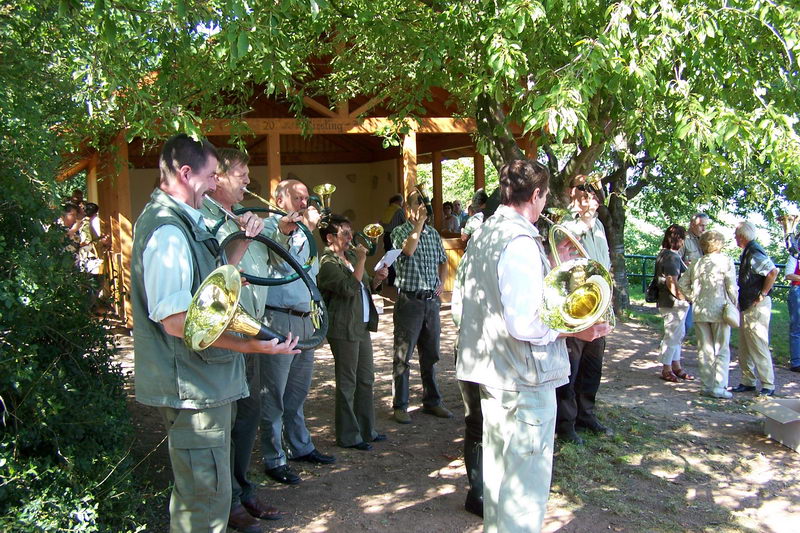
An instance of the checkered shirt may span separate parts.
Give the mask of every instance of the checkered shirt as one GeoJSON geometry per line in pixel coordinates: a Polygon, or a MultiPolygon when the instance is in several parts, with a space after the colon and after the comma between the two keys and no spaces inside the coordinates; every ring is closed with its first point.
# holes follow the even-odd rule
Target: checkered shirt
{"type": "MultiPolygon", "coordinates": [[[[401,291],[435,290],[440,282],[438,274],[438,266],[446,261],[446,258],[441,238],[435,229],[426,224],[419,239],[418,245],[413,255],[409,257],[401,254],[394,264],[396,271],[396,285],[401,291]]],[[[409,222],[405,222],[392,231],[391,236],[393,246],[398,249],[402,248],[404,242],[413,229],[413,225],[409,222]]]]}

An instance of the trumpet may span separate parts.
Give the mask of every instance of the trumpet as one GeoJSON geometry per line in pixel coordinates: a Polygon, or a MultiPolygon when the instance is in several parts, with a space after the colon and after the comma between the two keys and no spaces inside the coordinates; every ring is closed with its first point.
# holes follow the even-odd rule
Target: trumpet
{"type": "Polygon", "coordinates": [[[354,249],[358,244],[357,240],[360,239],[362,243],[367,249],[367,256],[373,256],[377,249],[377,241],[384,233],[383,227],[377,223],[373,223],[364,227],[363,230],[354,234],[350,246],[354,249]]]}
{"type": "Polygon", "coordinates": [[[800,255],[800,233],[796,233],[797,226],[800,221],[800,215],[790,214],[785,214],[778,216],[776,220],[779,222],[782,228],[784,236],[784,243],[787,250],[792,257],[798,258],[800,255]]]}

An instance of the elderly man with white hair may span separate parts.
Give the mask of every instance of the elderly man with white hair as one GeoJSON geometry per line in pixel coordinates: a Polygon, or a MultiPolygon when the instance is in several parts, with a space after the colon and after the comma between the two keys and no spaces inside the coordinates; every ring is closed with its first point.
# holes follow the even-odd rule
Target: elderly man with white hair
{"type": "Polygon", "coordinates": [[[755,239],[755,228],[752,223],[745,221],[737,225],[735,232],[735,239],[738,246],[743,249],[740,259],[740,266],[738,279],[739,291],[739,307],[741,315],[739,361],[742,373],[741,383],[730,391],[738,393],[756,391],[756,377],[761,381],[760,395],[770,396],[774,395],[774,373],[769,345],[769,328],[771,312],[771,300],[770,293],[778,274],[778,270],[765,251],[755,239]]]}

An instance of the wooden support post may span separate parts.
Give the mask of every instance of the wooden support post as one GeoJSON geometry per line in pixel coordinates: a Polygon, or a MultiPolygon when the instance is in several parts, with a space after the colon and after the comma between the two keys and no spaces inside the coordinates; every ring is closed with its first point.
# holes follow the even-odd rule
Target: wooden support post
{"type": "Polygon", "coordinates": [[[102,219],[105,223],[105,231],[111,235],[115,278],[108,281],[117,288],[117,295],[122,300],[117,302],[120,318],[124,320],[128,328],[133,327],[133,315],[130,297],[131,277],[132,232],[133,226],[130,193],[130,185],[128,153],[128,146],[123,130],[114,141],[115,150],[103,153],[96,166],[100,179],[96,181],[97,187],[96,191],[102,219]]]}
{"type": "Polygon", "coordinates": [[[278,184],[281,180],[281,163],[280,140],[280,134],[276,133],[268,134],[267,150],[268,194],[264,196],[269,198],[274,192],[278,184]]]}
{"type": "Polygon", "coordinates": [[[417,174],[417,155],[416,132],[412,130],[403,137],[403,193],[405,198],[413,191],[416,184],[417,174]]]}
{"type": "Polygon", "coordinates": [[[403,157],[396,158],[396,192],[404,195],[404,200],[405,202],[404,188],[404,184],[403,180],[404,170],[403,157]]]}
{"type": "Polygon", "coordinates": [[[474,191],[485,187],[485,164],[484,155],[480,153],[476,150],[474,156],[474,191]]]}
{"type": "Polygon", "coordinates": [[[99,155],[95,152],[91,157],[87,171],[87,176],[86,180],[87,184],[87,200],[90,202],[99,204],[98,188],[97,183],[97,176],[99,155]]]}
{"type": "Polygon", "coordinates": [[[442,152],[438,150],[432,152],[432,166],[433,196],[434,226],[440,233],[443,225],[443,205],[442,170],[442,152]]]}

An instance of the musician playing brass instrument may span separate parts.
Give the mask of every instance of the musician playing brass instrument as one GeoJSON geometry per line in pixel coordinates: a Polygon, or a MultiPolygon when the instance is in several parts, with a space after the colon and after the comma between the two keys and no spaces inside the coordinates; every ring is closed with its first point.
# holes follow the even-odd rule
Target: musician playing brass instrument
{"type": "MultiPolygon", "coordinates": [[[[261,360],[260,374],[261,384],[261,446],[266,474],[275,481],[286,484],[297,484],[302,480],[288,465],[287,458],[317,464],[330,464],[335,462],[335,457],[321,453],[316,448],[306,426],[303,407],[311,384],[315,349],[309,348],[296,355],[261,360]]],[[[309,238],[297,225],[301,221],[312,233],[320,222],[321,216],[317,208],[309,204],[309,194],[307,186],[299,180],[292,179],[279,182],[273,195],[278,208],[286,213],[285,217],[275,214],[265,219],[265,232],[284,247],[301,264],[307,264],[311,254],[309,238]]],[[[270,287],[265,308],[265,321],[273,329],[282,333],[293,331],[303,340],[312,336],[315,330],[311,314],[311,296],[309,290],[300,279],[286,284],[270,287]]],[[[287,262],[273,256],[271,265],[280,276],[289,274],[293,271],[287,262]]],[[[319,263],[313,260],[308,274],[315,279],[319,269],[319,263]]]]}
{"type": "MultiPolygon", "coordinates": [[[[131,294],[134,316],[135,387],[137,402],[159,408],[169,435],[169,453],[174,476],[174,486],[170,501],[171,531],[187,533],[197,531],[222,532],[226,529],[231,500],[230,447],[233,402],[248,395],[242,353],[294,353],[296,341],[289,336],[285,343],[244,338],[224,333],[207,350],[195,351],[184,345],[183,335],[186,313],[194,293],[216,265],[219,244],[206,228],[199,210],[205,193],[216,188],[217,151],[207,140],[196,141],[182,133],[166,141],[160,157],[160,183],[135,224],[131,268],[131,294]]],[[[239,218],[240,225],[251,237],[261,230],[261,220],[252,213],[239,218]]]]}
{"type": "MultiPolygon", "coordinates": [[[[232,498],[228,526],[238,531],[254,530],[259,527],[258,519],[278,519],[282,514],[275,508],[264,505],[257,496],[256,483],[249,480],[247,475],[256,438],[260,416],[260,390],[258,377],[261,355],[244,353],[249,396],[238,400],[232,430],[231,455],[232,498]]],[[[230,148],[218,148],[217,187],[204,202],[201,211],[206,220],[206,226],[210,228],[218,227],[215,236],[221,243],[229,234],[239,231],[239,226],[224,213],[223,208],[230,212],[240,207],[244,196],[244,191],[249,182],[249,157],[241,151],[230,148]],[[226,221],[218,226],[220,220],[226,221]]],[[[265,278],[270,276],[269,249],[262,243],[250,242],[239,264],[244,272],[265,278]]],[[[239,302],[244,310],[257,321],[262,321],[265,309],[268,287],[263,285],[247,284],[242,290],[239,302]]]]}
{"type": "Polygon", "coordinates": [[[551,270],[535,223],[543,210],[549,190],[549,173],[546,167],[534,161],[513,161],[500,169],[501,205],[473,237],[459,267],[457,289],[453,295],[453,314],[459,321],[457,373],[466,407],[467,423],[465,454],[471,488],[465,507],[472,512],[483,512],[486,533],[540,531],[549,493],[556,414],[555,388],[567,382],[569,364],[563,337],[576,337],[589,342],[610,332],[610,326],[605,323],[593,325],[578,333],[562,333],[547,326],[541,317],[545,291],[544,276],[551,270]],[[482,448],[473,445],[483,429],[482,448]],[[478,498],[483,487],[483,501],[471,501],[470,497],[478,498]],[[483,483],[478,482],[482,471],[483,483]]]}
{"type": "MultiPolygon", "coordinates": [[[[556,431],[558,439],[582,445],[582,440],[576,429],[613,436],[613,431],[599,422],[594,412],[596,395],[601,381],[602,365],[606,342],[605,337],[600,337],[591,341],[570,338],[566,341],[570,363],[570,381],[556,390],[558,412],[557,416],[556,431]]],[[[577,175],[571,181],[567,192],[572,219],[563,222],[564,226],[577,237],[591,259],[595,260],[609,271],[611,266],[608,245],[603,224],[596,215],[600,202],[600,187],[585,175],[577,175]]]]}

